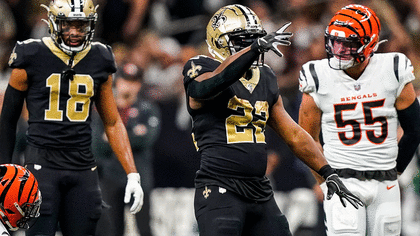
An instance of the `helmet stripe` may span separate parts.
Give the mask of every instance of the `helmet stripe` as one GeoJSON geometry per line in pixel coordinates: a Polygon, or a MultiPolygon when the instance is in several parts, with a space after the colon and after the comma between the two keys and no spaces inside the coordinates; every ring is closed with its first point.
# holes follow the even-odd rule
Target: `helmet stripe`
{"type": "MultiPolygon", "coordinates": [[[[7,186],[5,187],[0,196],[0,203],[4,205],[4,202],[9,189],[10,189],[11,185],[12,187],[13,182],[18,174],[18,170],[16,166],[14,166],[15,172],[13,178],[9,180],[9,182],[7,186]]],[[[6,170],[6,172],[5,175],[7,172],[6,170]]]]}
{"type": "Polygon", "coordinates": [[[373,18],[378,28],[378,31],[382,30],[381,29],[380,24],[376,16],[371,17],[373,18]]]}
{"type": "MultiPolygon", "coordinates": [[[[356,29],[351,26],[347,24],[341,24],[338,26],[347,28],[352,31],[356,34],[357,34],[358,37],[360,37],[360,36],[356,29]]],[[[335,22],[331,22],[329,26],[334,25],[335,22]]]]}
{"type": "Polygon", "coordinates": [[[35,189],[35,184],[36,184],[35,180],[32,184],[31,189],[29,192],[28,196],[27,197],[26,202],[29,202],[30,200],[31,195],[32,197],[32,192],[35,190],[36,191],[35,195],[34,200],[36,200],[38,193],[37,189],[35,189]]]}
{"type": "Polygon", "coordinates": [[[235,5],[242,13],[244,15],[248,25],[248,22],[249,24],[250,20],[246,11],[246,9],[240,5],[235,5]]]}
{"type": "MultiPolygon", "coordinates": [[[[364,35],[366,35],[366,31],[365,28],[361,22],[357,19],[349,15],[341,13],[338,14],[344,16],[345,16],[350,18],[354,20],[359,23],[364,33],[364,35]]],[[[361,37],[357,31],[358,30],[356,30],[352,27],[350,25],[346,25],[346,27],[350,29],[356,33],[359,37],[361,37]]]]}
{"type": "Polygon", "coordinates": [[[248,25],[251,24],[257,24],[257,20],[256,20],[254,15],[252,14],[250,9],[241,5],[236,4],[235,6],[240,10],[245,17],[246,20],[248,25]],[[248,17],[252,16],[255,19],[251,19],[248,17]],[[250,21],[252,20],[253,22],[250,21]]]}
{"type": "Polygon", "coordinates": [[[21,197],[27,181],[28,180],[30,175],[28,170],[25,170],[24,176],[22,177],[21,178],[20,186],[19,187],[18,199],[20,202],[21,197]]]}
{"type": "MultiPolygon", "coordinates": [[[[358,9],[350,8],[346,8],[353,11],[354,11],[358,14],[360,14],[364,16],[365,17],[366,17],[368,23],[370,28],[370,32],[372,35],[373,29],[373,27],[371,22],[371,18],[375,18],[373,13],[366,9],[370,14],[370,16],[369,16],[360,10],[358,9]]],[[[375,20],[376,22],[376,19],[375,20]]],[[[365,33],[366,35],[366,32],[365,33]]]]}
{"type": "Polygon", "coordinates": [[[81,5],[81,1],[79,0],[71,0],[75,3],[73,4],[74,12],[80,13],[78,12],[83,12],[82,8],[83,6],[81,5]]]}

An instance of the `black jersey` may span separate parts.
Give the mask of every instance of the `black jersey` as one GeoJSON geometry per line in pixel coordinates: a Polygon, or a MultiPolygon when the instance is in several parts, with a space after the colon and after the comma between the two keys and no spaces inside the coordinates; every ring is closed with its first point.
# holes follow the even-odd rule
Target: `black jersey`
{"type": "Polygon", "coordinates": [[[76,54],[73,65],[75,73],[72,79],[64,79],[62,73],[66,68],[70,57],[59,49],[49,37],[41,39],[31,39],[17,43],[11,55],[9,63],[10,67],[25,69],[29,83],[26,100],[27,107],[29,114],[27,138],[30,145],[41,148],[50,148],[64,150],[85,150],[90,148],[91,142],[91,121],[90,117],[94,99],[100,84],[107,81],[109,74],[116,72],[116,67],[111,47],[98,43],[94,43],[84,50],[76,54]]]}
{"type": "MultiPolygon", "coordinates": [[[[202,183],[207,184],[214,181],[218,184],[234,190],[249,198],[256,199],[266,199],[271,193],[271,189],[265,177],[267,162],[265,135],[266,123],[269,117],[269,108],[277,102],[279,93],[276,77],[271,69],[267,66],[258,66],[251,69],[247,72],[247,76],[241,78],[213,99],[206,100],[201,109],[193,110],[188,105],[188,110],[193,120],[192,134],[197,150],[201,156],[201,166],[197,176],[196,183],[202,183]],[[253,191],[259,192],[255,188],[262,190],[258,193],[249,193],[253,191]]],[[[221,63],[207,56],[198,56],[189,60],[186,64],[183,71],[185,88],[196,77],[202,73],[214,71],[221,63]]]]}

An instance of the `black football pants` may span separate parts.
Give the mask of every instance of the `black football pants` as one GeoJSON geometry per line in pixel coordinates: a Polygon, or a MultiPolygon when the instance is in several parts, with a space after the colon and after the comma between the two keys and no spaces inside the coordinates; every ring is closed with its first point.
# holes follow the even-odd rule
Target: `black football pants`
{"type": "Polygon", "coordinates": [[[237,194],[226,190],[217,186],[209,186],[196,189],[194,204],[196,218],[198,222],[198,226],[201,236],[291,236],[291,234],[286,217],[282,214],[273,197],[269,200],[265,202],[257,202],[244,199],[237,194]]]}
{"type": "Polygon", "coordinates": [[[59,224],[63,236],[84,236],[95,235],[96,225],[101,213],[102,198],[98,180],[98,174],[96,169],[92,169],[78,171],[53,169],[44,167],[35,169],[33,163],[26,166],[34,175],[37,178],[42,198],[42,203],[40,209],[40,216],[32,227],[26,231],[26,236],[54,236],[59,224]]]}

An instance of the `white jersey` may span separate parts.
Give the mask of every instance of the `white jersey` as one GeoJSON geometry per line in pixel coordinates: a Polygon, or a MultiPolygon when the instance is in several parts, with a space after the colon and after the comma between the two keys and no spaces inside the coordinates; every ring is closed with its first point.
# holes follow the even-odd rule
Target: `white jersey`
{"type": "Polygon", "coordinates": [[[0,236],[10,236],[10,235],[7,230],[5,226],[0,222],[0,236]]]}
{"type": "Polygon", "coordinates": [[[312,96],[315,102],[322,112],[322,133],[324,154],[331,167],[341,169],[348,168],[361,171],[376,170],[388,170],[396,167],[396,159],[398,151],[397,134],[398,119],[394,105],[397,98],[406,84],[414,79],[413,68],[410,61],[403,53],[380,53],[372,56],[368,65],[358,80],[354,80],[342,70],[335,70],[329,67],[327,59],[311,61],[303,65],[299,79],[301,91],[312,96]]]}

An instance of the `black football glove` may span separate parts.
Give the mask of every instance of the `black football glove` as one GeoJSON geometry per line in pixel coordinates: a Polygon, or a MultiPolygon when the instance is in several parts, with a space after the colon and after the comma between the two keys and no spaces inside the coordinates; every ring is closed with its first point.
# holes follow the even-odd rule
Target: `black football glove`
{"type": "Polygon", "coordinates": [[[290,26],[291,22],[288,22],[275,32],[270,33],[266,35],[263,37],[257,39],[258,49],[261,53],[271,50],[273,51],[280,57],[284,56],[278,48],[279,45],[287,46],[291,45],[290,38],[293,34],[290,32],[283,32],[290,26]]]}
{"type": "Polygon", "coordinates": [[[332,169],[330,165],[325,165],[317,172],[326,180],[326,184],[328,189],[326,199],[330,200],[334,194],[335,192],[338,196],[343,206],[346,207],[347,203],[343,200],[345,199],[351,203],[357,210],[359,206],[364,206],[363,202],[357,197],[348,190],[340,179],[339,177],[333,168],[332,169]]]}
{"type": "Polygon", "coordinates": [[[336,193],[340,199],[341,202],[344,207],[346,207],[346,202],[343,200],[345,199],[351,203],[357,210],[359,206],[364,206],[363,202],[356,196],[349,191],[342,182],[339,177],[336,173],[333,173],[326,178],[326,184],[328,188],[326,199],[329,200],[331,199],[334,193],[336,193]]]}

